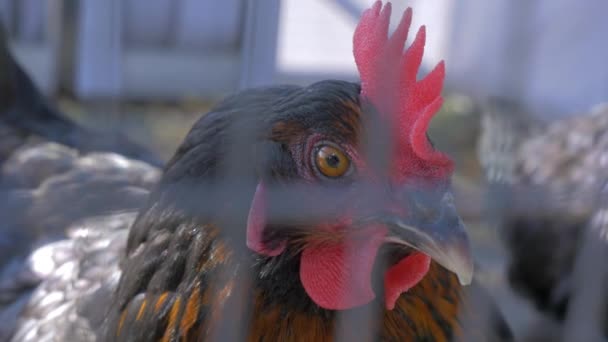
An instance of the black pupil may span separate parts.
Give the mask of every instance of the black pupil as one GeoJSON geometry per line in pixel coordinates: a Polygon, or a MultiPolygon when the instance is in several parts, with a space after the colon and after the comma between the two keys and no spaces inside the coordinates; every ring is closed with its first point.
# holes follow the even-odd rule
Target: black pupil
{"type": "Polygon", "coordinates": [[[340,162],[340,157],[335,154],[332,154],[326,158],[327,164],[331,167],[333,168],[337,168],[339,166],[340,162]]]}

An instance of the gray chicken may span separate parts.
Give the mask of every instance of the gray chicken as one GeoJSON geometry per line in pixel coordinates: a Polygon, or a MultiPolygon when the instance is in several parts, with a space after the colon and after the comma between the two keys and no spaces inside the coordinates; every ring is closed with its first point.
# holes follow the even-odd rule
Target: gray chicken
{"type": "MultiPolygon", "coordinates": [[[[16,342],[25,339],[22,333],[27,332],[33,341],[44,336],[26,324],[32,317],[25,304],[51,307],[67,312],[61,301],[68,301],[71,289],[92,290],[91,284],[101,283],[100,273],[107,271],[99,264],[116,253],[99,253],[93,258],[92,253],[103,248],[121,249],[121,244],[110,243],[114,237],[108,232],[121,228],[126,231],[136,211],[143,205],[150,189],[159,179],[161,161],[149,150],[136,144],[119,134],[97,132],[79,125],[64,116],[45,99],[9,52],[3,29],[0,24],[0,292],[0,341],[7,341],[11,335],[16,342]],[[75,262],[84,252],[90,255],[87,265],[75,271],[75,262]],[[65,277],[73,271],[81,277],[79,283],[65,277]],[[22,322],[20,331],[14,331],[20,316],[22,322]],[[98,236],[96,244],[87,243],[98,236]],[[44,278],[46,283],[38,287],[44,278]]],[[[50,311],[36,310],[39,319],[53,317],[50,311]]],[[[44,328],[44,324],[37,324],[39,330],[44,328]]],[[[59,316],[68,319],[72,316],[59,316]]]]}
{"type": "Polygon", "coordinates": [[[509,255],[508,278],[513,288],[531,300],[537,308],[557,321],[564,322],[570,337],[597,339],[603,337],[608,339],[608,265],[608,226],[605,216],[608,209],[607,195],[608,167],[608,105],[599,105],[586,115],[546,122],[536,119],[514,104],[493,99],[482,117],[478,154],[488,182],[489,196],[487,218],[498,225],[509,255]]]}

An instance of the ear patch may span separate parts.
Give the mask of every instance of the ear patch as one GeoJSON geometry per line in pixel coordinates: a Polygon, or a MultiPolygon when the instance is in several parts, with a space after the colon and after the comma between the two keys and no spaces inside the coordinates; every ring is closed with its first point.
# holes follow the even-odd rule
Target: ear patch
{"type": "Polygon", "coordinates": [[[269,248],[263,241],[264,230],[266,226],[267,195],[265,184],[261,180],[256,189],[251,205],[247,221],[246,243],[248,248],[259,254],[270,256],[276,256],[282,254],[286,247],[286,243],[284,242],[273,248],[269,248]]]}

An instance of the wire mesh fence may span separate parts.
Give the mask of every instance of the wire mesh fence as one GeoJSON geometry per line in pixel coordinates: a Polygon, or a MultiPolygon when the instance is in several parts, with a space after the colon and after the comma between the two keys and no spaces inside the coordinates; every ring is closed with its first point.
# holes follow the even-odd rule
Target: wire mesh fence
{"type": "MultiPolygon", "coordinates": [[[[28,134],[44,141],[67,132],[60,126],[47,125],[32,132],[29,115],[37,109],[12,101],[1,118],[7,132],[0,143],[17,137],[3,164],[1,208],[6,227],[15,225],[18,237],[9,236],[5,245],[11,245],[13,238],[26,241],[14,254],[6,254],[0,279],[0,307],[9,329],[17,327],[13,340],[35,340],[42,336],[68,336],[80,340],[89,340],[88,330],[107,329],[103,311],[117,311],[118,275],[128,260],[145,268],[138,256],[150,257],[150,273],[138,275],[123,269],[125,279],[146,279],[125,303],[139,303],[138,310],[145,311],[141,296],[160,294],[148,284],[173,284],[163,289],[174,293],[173,304],[193,297],[198,286],[209,294],[208,302],[223,301],[203,318],[195,320],[193,337],[222,341],[248,340],[253,324],[266,308],[259,308],[257,291],[268,291],[284,307],[270,324],[278,329],[300,311],[319,318],[332,331],[320,333],[339,341],[374,340],[388,325],[383,272],[398,262],[418,250],[434,255],[436,262],[456,272],[463,268],[453,260],[468,257],[462,244],[456,249],[446,241],[461,223],[451,210],[449,182],[430,182],[422,176],[409,174],[400,182],[394,182],[395,142],[401,139],[376,108],[361,106],[362,97],[354,101],[360,108],[344,106],[328,91],[327,106],[314,107],[307,96],[315,89],[290,88],[285,94],[276,90],[271,100],[258,102],[248,94],[237,95],[240,106],[220,105],[197,123],[162,172],[159,184],[155,181],[162,169],[151,166],[136,168],[128,158],[90,156],[80,144],[85,139],[62,141],[75,151],[59,155],[56,149],[29,150],[28,134]],[[344,267],[360,268],[373,267],[371,286],[375,299],[345,310],[315,306],[299,283],[300,268],[280,268],[281,258],[301,258],[307,241],[331,244],[337,240],[360,239],[370,224],[393,225],[401,231],[381,241],[394,250],[374,256],[372,265],[366,265],[356,244],[344,250],[344,267]],[[52,331],[60,326],[35,327],[43,319],[32,312],[40,302],[53,302],[58,288],[39,290],[45,279],[35,278],[21,281],[21,273],[7,266],[28,267],[27,263],[11,263],[53,240],[65,237],[65,229],[70,227],[70,239],[81,242],[67,247],[73,268],[47,266],[60,277],[53,280],[73,283],[61,289],[83,299],[70,312],[54,312],[67,318],[103,316],[85,327],[66,321],[67,335],[52,331]],[[319,174],[315,162],[318,146],[308,150],[306,140],[320,132],[324,134],[321,145],[338,146],[348,153],[350,163],[364,157],[366,163],[353,165],[348,178],[336,180],[319,174]],[[227,241],[229,260],[209,277],[189,266],[214,260],[199,241],[219,227],[218,241],[227,241]],[[258,242],[273,250],[285,243],[285,254],[275,255],[251,248],[248,224],[256,200],[260,200],[264,227],[258,242]],[[110,205],[107,211],[95,211],[103,201],[117,202],[123,188],[134,191],[139,214],[108,228],[113,214],[134,209],[110,205]],[[57,204],[69,198],[79,202],[78,217],[95,216],[96,223],[49,221],[52,213],[65,218],[57,204]],[[340,127],[340,116],[356,115],[351,127],[340,127]],[[15,295],[25,283],[25,298],[15,307],[15,295]],[[49,226],[59,226],[59,236],[45,236],[49,226]],[[146,255],[152,242],[167,247],[146,255]],[[111,291],[95,282],[109,277],[111,291]],[[18,175],[33,183],[12,184],[18,175]],[[18,235],[32,225],[41,231],[18,235]],[[20,175],[19,166],[24,174],[40,167],[40,174],[20,175]],[[107,235],[122,231],[110,244],[107,235]],[[99,259],[113,266],[100,270],[99,259]],[[177,279],[161,282],[171,271],[177,279]],[[8,164],[17,167],[7,179],[8,164]],[[30,321],[18,318],[23,308],[30,321]],[[146,228],[133,232],[127,242],[128,229],[146,228]],[[291,303],[304,301],[305,309],[291,303]],[[91,253],[85,248],[99,246],[91,253]],[[286,282],[293,276],[296,285],[286,282]],[[31,210],[34,202],[40,211],[31,210]],[[104,187],[117,190],[103,192],[104,187]],[[327,120],[315,125],[314,120],[327,120]]],[[[493,206],[490,219],[508,227],[511,217],[527,232],[539,234],[530,244],[526,235],[507,235],[508,243],[526,248],[515,251],[533,266],[525,266],[532,277],[548,272],[551,283],[540,289],[543,305],[566,321],[558,334],[562,339],[601,340],[606,338],[607,284],[608,229],[605,222],[605,200],[601,185],[593,188],[576,176],[568,185],[532,182],[491,188],[486,205],[493,206]],[[547,234],[567,234],[557,239],[545,238],[547,234]]],[[[484,331],[496,330],[496,308],[491,287],[489,293],[473,291],[477,283],[457,294],[455,322],[464,341],[490,340],[484,331]]],[[[408,325],[396,329],[408,330],[419,323],[438,340],[456,333],[440,309],[431,304],[451,283],[431,286],[431,290],[416,298],[419,306],[398,313],[408,325]],[[415,317],[429,317],[430,322],[415,317]]],[[[122,141],[108,135],[109,153],[124,154],[122,141]]],[[[316,326],[303,324],[299,332],[294,324],[291,338],[297,340],[316,326]]],[[[170,323],[152,320],[148,330],[169,328],[170,323]]],[[[589,177],[603,179],[603,168],[590,169],[589,177]]],[[[137,320],[124,325],[119,317],[116,325],[138,327],[137,320]]],[[[556,174],[567,169],[570,164],[560,164],[556,174]]],[[[206,304],[201,296],[196,304],[196,310],[206,304]]],[[[358,285],[345,282],[341,290],[358,285]]],[[[507,128],[498,124],[496,135],[507,128]]],[[[598,129],[595,144],[603,133],[598,129]]],[[[318,267],[332,267],[330,261],[318,267]]],[[[513,314],[499,308],[503,315],[513,314]]]]}

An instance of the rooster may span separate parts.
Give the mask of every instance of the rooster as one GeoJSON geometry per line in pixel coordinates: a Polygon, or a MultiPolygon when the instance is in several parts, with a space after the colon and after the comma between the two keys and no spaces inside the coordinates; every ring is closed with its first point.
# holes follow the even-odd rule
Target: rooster
{"type": "Polygon", "coordinates": [[[473,262],[466,232],[456,212],[449,189],[453,161],[434,148],[425,130],[440,106],[445,66],[441,63],[422,80],[416,80],[425,41],[425,28],[420,29],[409,49],[403,51],[413,13],[408,8],[394,34],[388,35],[391,5],[377,2],[364,13],[354,35],[354,53],[362,84],[326,80],[306,87],[280,86],[248,90],[226,98],[195,124],[166,167],[160,180],[127,233],[119,224],[92,235],[74,233],[72,245],[48,246],[40,255],[54,254],[54,248],[81,261],[75,264],[67,257],[47,268],[48,279],[24,310],[14,338],[18,340],[37,340],[51,337],[61,340],[160,341],[229,340],[269,341],[391,340],[399,341],[510,340],[510,331],[486,294],[472,282],[473,262]],[[125,250],[119,265],[117,250],[125,250]]]}
{"type": "Polygon", "coordinates": [[[508,277],[513,289],[531,300],[536,308],[558,322],[566,321],[565,328],[574,328],[576,338],[591,340],[608,337],[608,292],[600,290],[608,288],[608,267],[598,261],[608,258],[608,227],[605,216],[607,211],[605,170],[607,165],[608,137],[605,130],[608,124],[608,106],[597,106],[590,114],[547,122],[536,119],[517,104],[500,100],[491,100],[483,116],[479,150],[479,157],[489,183],[491,210],[489,215],[498,225],[509,254],[508,277]],[[583,271],[591,264],[594,270],[583,271]],[[589,288],[589,284],[596,284],[596,289],[589,288]]]}

